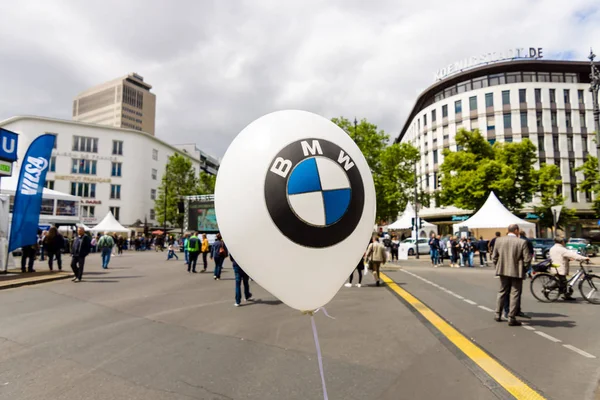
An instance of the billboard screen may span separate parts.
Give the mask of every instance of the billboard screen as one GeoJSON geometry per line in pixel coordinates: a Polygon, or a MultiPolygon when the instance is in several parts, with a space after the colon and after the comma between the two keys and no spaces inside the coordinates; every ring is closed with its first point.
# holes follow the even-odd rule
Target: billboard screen
{"type": "Polygon", "coordinates": [[[188,205],[188,215],[189,221],[188,226],[188,230],[196,230],[200,232],[210,233],[214,233],[218,232],[218,227],[216,219],[216,215],[214,206],[214,202],[198,201],[190,201],[188,205]]]}

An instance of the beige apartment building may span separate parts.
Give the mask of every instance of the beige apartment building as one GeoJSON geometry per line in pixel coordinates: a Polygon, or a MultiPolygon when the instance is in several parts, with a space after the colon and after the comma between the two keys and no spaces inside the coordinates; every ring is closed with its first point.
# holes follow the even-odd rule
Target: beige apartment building
{"type": "Polygon", "coordinates": [[[73,120],[84,122],[142,131],[155,136],[156,95],[150,92],[152,86],[144,81],[143,77],[134,72],[127,75],[93,87],[81,93],[73,101],[73,120]]]}

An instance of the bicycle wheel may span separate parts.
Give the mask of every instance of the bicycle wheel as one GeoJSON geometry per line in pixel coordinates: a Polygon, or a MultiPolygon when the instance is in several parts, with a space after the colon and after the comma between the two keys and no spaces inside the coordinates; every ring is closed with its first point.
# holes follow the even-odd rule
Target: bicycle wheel
{"type": "Polygon", "coordinates": [[[537,273],[533,278],[530,284],[531,293],[538,301],[546,303],[553,302],[559,298],[560,294],[560,286],[558,278],[551,274],[545,273],[537,273]]]}
{"type": "Polygon", "coordinates": [[[600,277],[596,275],[588,274],[586,278],[582,279],[579,284],[579,290],[583,298],[589,302],[593,304],[600,304],[600,277]]]}

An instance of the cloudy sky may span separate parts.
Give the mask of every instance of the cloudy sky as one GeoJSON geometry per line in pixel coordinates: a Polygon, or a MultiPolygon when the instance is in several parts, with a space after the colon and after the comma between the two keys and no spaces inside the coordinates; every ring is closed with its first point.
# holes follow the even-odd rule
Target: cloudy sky
{"type": "Polygon", "coordinates": [[[173,143],[195,142],[204,150],[218,157],[222,156],[233,137],[251,121],[271,111],[289,108],[303,109],[329,117],[366,118],[393,136],[399,131],[418,94],[433,82],[434,72],[449,63],[477,54],[519,47],[543,47],[545,58],[585,59],[593,45],[600,55],[600,3],[596,0],[474,0],[375,0],[371,1],[351,0],[246,0],[172,0],[111,0],[93,1],[55,0],[33,1],[21,0],[0,3],[0,120],[15,115],[30,114],[71,119],[72,97],[90,86],[133,72],[140,73],[152,86],[157,98],[157,136],[173,143]]]}

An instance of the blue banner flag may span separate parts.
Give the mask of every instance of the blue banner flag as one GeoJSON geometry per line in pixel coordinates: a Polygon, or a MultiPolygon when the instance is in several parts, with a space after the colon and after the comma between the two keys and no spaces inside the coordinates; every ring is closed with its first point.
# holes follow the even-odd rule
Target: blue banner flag
{"type": "Polygon", "coordinates": [[[45,134],[38,137],[31,143],[23,160],[16,190],[15,195],[9,245],[8,251],[11,252],[18,248],[28,245],[34,245],[37,241],[37,233],[42,200],[42,195],[50,160],[52,150],[54,146],[55,136],[50,134],[45,134]]]}

